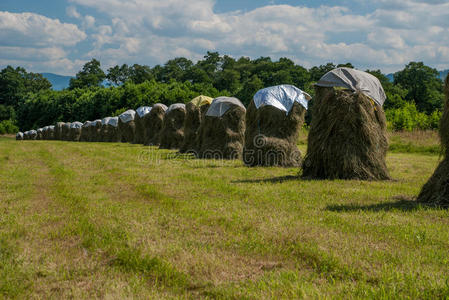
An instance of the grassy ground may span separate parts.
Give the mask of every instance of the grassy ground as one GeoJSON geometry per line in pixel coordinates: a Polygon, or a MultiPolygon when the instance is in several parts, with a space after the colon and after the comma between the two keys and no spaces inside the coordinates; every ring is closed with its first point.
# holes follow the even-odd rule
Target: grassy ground
{"type": "MultiPolygon", "coordinates": [[[[449,214],[447,210],[419,206],[413,200],[438,163],[439,156],[431,152],[402,153],[397,149],[388,154],[388,167],[395,180],[386,182],[332,181],[304,181],[296,178],[297,169],[267,168],[247,168],[237,161],[205,161],[176,157],[172,152],[128,144],[76,143],[53,141],[31,141],[17,142],[9,137],[0,137],[0,297],[41,298],[280,298],[439,298],[449,297],[449,214]]],[[[409,138],[400,136],[394,143],[407,144],[409,138]]],[[[437,144],[435,135],[431,143],[437,144]]]]}

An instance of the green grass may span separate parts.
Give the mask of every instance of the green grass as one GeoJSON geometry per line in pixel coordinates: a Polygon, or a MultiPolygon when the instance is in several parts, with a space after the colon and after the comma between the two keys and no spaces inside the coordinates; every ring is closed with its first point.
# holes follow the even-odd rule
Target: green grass
{"type": "MultiPolygon", "coordinates": [[[[298,169],[270,168],[246,168],[238,161],[206,161],[177,156],[173,152],[129,144],[79,143],[52,141],[31,141],[17,142],[9,137],[0,137],[0,298],[236,298],[240,299],[273,298],[449,298],[449,211],[419,205],[413,200],[439,162],[439,152],[410,150],[397,147],[388,153],[387,163],[394,180],[386,182],[336,181],[304,181],[297,178],[298,169]]],[[[433,147],[439,143],[434,133],[429,139],[398,133],[390,137],[392,145],[412,142],[415,147],[433,147]]],[[[300,142],[300,147],[303,152],[307,144],[300,142]]]]}

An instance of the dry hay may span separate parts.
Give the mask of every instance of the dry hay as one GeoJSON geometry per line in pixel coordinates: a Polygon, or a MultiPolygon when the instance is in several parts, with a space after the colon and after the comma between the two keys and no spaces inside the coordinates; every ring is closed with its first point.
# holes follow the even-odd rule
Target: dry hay
{"type": "Polygon", "coordinates": [[[214,99],[207,97],[203,96],[203,101],[195,101],[198,97],[194,99],[190,102],[186,104],[186,114],[184,124],[184,139],[182,144],[180,148],[180,153],[196,152],[198,147],[197,145],[199,129],[201,124],[202,120],[204,120],[205,114],[209,107],[211,102],[214,99]]]}
{"type": "Polygon", "coordinates": [[[16,135],[16,140],[24,140],[24,134],[22,132],[18,132],[16,135]]]}
{"type": "Polygon", "coordinates": [[[89,128],[91,124],[91,121],[86,121],[83,125],[81,130],[80,141],[81,142],[88,142],[89,140],[89,128]]]}
{"type": "Polygon", "coordinates": [[[127,110],[127,111],[123,113],[119,116],[118,125],[118,130],[121,137],[121,142],[126,143],[131,143],[134,141],[135,127],[135,123],[134,121],[136,112],[133,110],[127,110]]]}
{"type": "Polygon", "coordinates": [[[163,125],[161,132],[160,149],[179,149],[184,139],[184,124],[186,112],[185,104],[177,103],[171,105],[167,110],[165,114],[163,125]]]}
{"type": "Polygon", "coordinates": [[[149,113],[144,116],[144,125],[146,129],[145,136],[145,146],[159,146],[160,142],[160,135],[162,130],[164,117],[167,107],[163,104],[158,103],[158,104],[153,105],[152,109],[149,113]]]}
{"type": "Polygon", "coordinates": [[[72,122],[70,126],[69,139],[70,141],[74,141],[78,142],[80,139],[80,135],[81,137],[83,123],[79,122],[72,122]]]}
{"type": "MultiPolygon", "coordinates": [[[[220,116],[210,116],[207,112],[200,126],[197,143],[198,150],[196,154],[199,158],[212,159],[241,159],[242,157],[245,129],[245,118],[246,110],[242,104],[239,105],[231,104],[224,114],[220,116]]],[[[223,97],[220,97],[215,99],[209,108],[208,111],[209,113],[214,106],[214,102],[223,97]]]]}
{"type": "Polygon", "coordinates": [[[145,134],[146,129],[144,125],[144,116],[151,112],[151,107],[147,106],[142,106],[137,109],[134,121],[135,123],[135,131],[133,144],[144,144],[145,142],[145,134]]]}
{"type": "Polygon", "coordinates": [[[61,134],[61,140],[68,141],[70,140],[70,129],[71,123],[64,123],[62,127],[61,134]]]}
{"type": "Polygon", "coordinates": [[[317,87],[312,110],[312,120],[309,133],[307,154],[303,163],[303,177],[319,179],[348,179],[371,180],[385,180],[390,179],[385,160],[388,147],[388,142],[386,134],[386,123],[385,114],[382,107],[360,92],[354,92],[345,89],[317,87]]]}
{"type": "Polygon", "coordinates": [[[445,81],[445,93],[446,97],[444,111],[440,123],[440,137],[443,155],[444,155],[443,159],[436,169],[434,173],[423,187],[417,199],[418,202],[430,205],[448,208],[449,206],[449,149],[449,78],[449,74],[445,81]]]}
{"type": "Polygon", "coordinates": [[[57,122],[55,126],[54,133],[54,139],[57,140],[62,140],[62,128],[64,124],[64,122],[57,122]]]}
{"type": "Polygon", "coordinates": [[[303,125],[306,110],[300,103],[295,102],[288,113],[270,105],[266,105],[262,106],[257,109],[253,99],[247,109],[246,116],[245,144],[243,160],[246,165],[251,166],[269,166],[298,167],[302,164],[302,157],[297,145],[299,132],[303,125]]]}

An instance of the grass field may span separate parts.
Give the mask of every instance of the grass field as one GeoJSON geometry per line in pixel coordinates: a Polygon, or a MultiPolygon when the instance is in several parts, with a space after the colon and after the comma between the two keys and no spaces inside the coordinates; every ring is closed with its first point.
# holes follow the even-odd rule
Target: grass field
{"type": "MultiPolygon", "coordinates": [[[[331,181],[305,181],[297,178],[298,169],[268,168],[246,168],[238,161],[207,161],[178,157],[171,152],[127,144],[77,143],[54,141],[31,141],[17,142],[9,137],[0,137],[0,297],[41,298],[363,298],[449,298],[449,210],[419,206],[413,199],[436,167],[439,159],[437,135],[430,133],[424,137],[402,134],[391,135],[392,147],[387,159],[390,172],[395,180],[387,182],[331,181]]],[[[305,150],[305,141],[300,147],[305,150]]]]}

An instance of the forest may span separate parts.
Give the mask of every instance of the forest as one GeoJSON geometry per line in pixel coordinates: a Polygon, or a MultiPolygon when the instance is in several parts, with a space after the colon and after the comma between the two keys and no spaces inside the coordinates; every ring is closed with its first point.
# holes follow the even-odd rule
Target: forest
{"type": "MultiPolygon", "coordinates": [[[[40,74],[29,72],[23,68],[8,66],[0,71],[0,134],[14,133],[20,130],[35,129],[61,121],[67,122],[92,120],[117,115],[130,108],[161,103],[168,105],[179,102],[184,103],[201,94],[213,97],[222,96],[233,96],[238,98],[247,106],[255,93],[265,87],[281,84],[292,84],[314,96],[314,83],[329,71],[337,67],[354,67],[351,63],[339,64],[329,63],[307,69],[286,58],[274,61],[269,57],[262,57],[255,59],[244,57],[236,59],[227,55],[221,55],[217,52],[208,52],[203,58],[195,63],[184,57],[173,58],[162,65],[150,66],[135,64],[131,66],[125,64],[112,67],[105,72],[97,58],[87,62],[71,81],[69,87],[61,91],[54,91],[50,82],[40,74]]],[[[444,98],[442,81],[437,70],[426,65],[422,62],[410,62],[401,70],[395,73],[391,82],[380,70],[365,70],[378,78],[382,84],[387,97],[384,107],[386,113],[389,129],[405,131],[434,129],[438,128],[444,98]]],[[[310,114],[306,114],[306,127],[310,122],[310,114]]],[[[313,99],[308,106],[313,108],[313,99]]]]}

